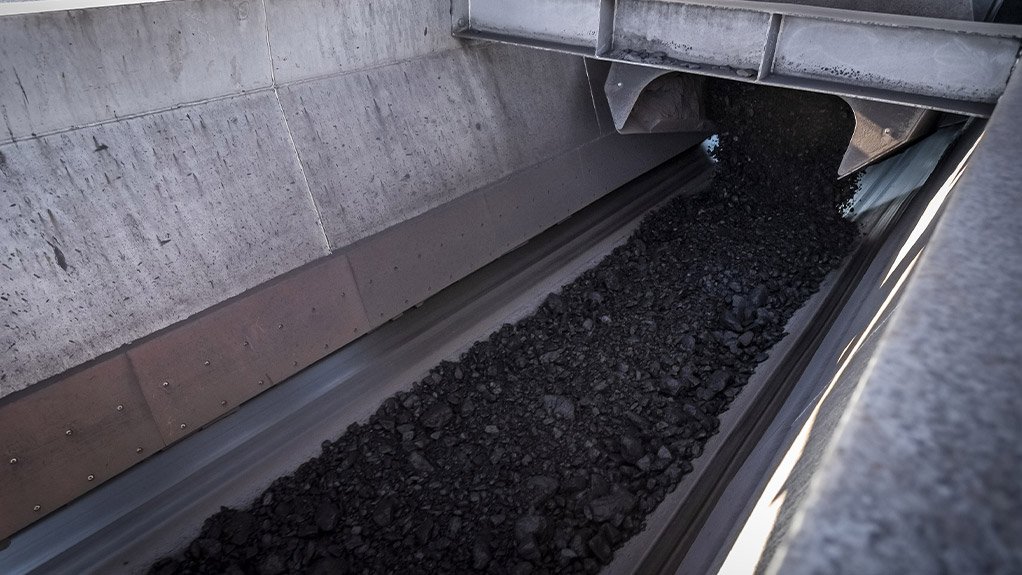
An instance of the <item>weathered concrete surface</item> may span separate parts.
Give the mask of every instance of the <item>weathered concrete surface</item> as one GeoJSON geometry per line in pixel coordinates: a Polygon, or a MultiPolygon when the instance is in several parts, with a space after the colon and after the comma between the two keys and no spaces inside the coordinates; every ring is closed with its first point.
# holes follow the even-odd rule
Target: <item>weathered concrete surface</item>
{"type": "Polygon", "coordinates": [[[783,559],[772,571],[785,574],[1016,573],[1022,571],[1022,395],[1018,384],[1022,366],[1022,301],[1018,296],[1022,280],[1022,197],[1016,192],[1022,173],[1017,157],[1022,141],[1016,122],[1022,111],[1022,79],[1016,75],[1008,86],[918,265],[859,393],[813,486],[808,508],[799,519],[783,559]]]}
{"type": "Polygon", "coordinates": [[[5,329],[0,330],[0,396],[74,366],[184,318],[329,252],[272,94],[265,92],[0,146],[0,245],[5,248],[0,261],[0,311],[5,329]]]}
{"type": "Polygon", "coordinates": [[[279,92],[332,248],[344,246],[449,201],[458,196],[599,136],[582,58],[555,53],[493,45],[446,52],[398,64],[286,86],[279,92]]]}
{"type": "Polygon", "coordinates": [[[0,142],[159,109],[271,85],[263,12],[255,0],[178,0],[176,1],[1,17],[0,26],[0,142]]]}
{"type": "Polygon", "coordinates": [[[459,47],[459,43],[451,36],[450,3],[438,1],[409,2],[397,0],[265,0],[269,24],[269,40],[273,53],[273,65],[276,82],[285,82],[379,66],[459,47]]]}
{"type": "MultiPolygon", "coordinates": [[[[602,92],[594,97],[583,58],[504,46],[469,44],[451,39],[447,0],[409,6],[392,1],[280,0],[255,0],[170,0],[157,3],[0,17],[0,193],[0,245],[4,245],[0,307],[0,397],[57,374],[195,314],[291,269],[491,185],[517,191],[551,175],[553,158],[567,158],[566,172],[518,199],[500,197],[528,222],[502,222],[474,265],[482,265],[513,244],[680,151],[677,140],[635,140],[591,157],[587,147],[608,129],[602,92]],[[602,164],[621,161],[612,171],[602,164]]],[[[389,303],[427,297],[443,286],[427,277],[424,290],[410,289],[389,303]]],[[[456,279],[474,267],[438,265],[456,279]]],[[[387,318],[401,311],[388,305],[387,318]]]]}

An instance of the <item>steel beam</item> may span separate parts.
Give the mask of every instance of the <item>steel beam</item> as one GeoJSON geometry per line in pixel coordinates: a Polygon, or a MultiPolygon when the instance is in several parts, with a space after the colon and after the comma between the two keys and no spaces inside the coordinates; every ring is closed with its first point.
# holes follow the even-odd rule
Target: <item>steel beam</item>
{"type": "Polygon", "coordinates": [[[986,117],[990,114],[1015,65],[1022,42],[1022,26],[742,0],[528,0],[527,10],[519,0],[454,0],[453,5],[453,33],[458,37],[496,41],[587,55],[602,59],[869,100],[986,117]]]}

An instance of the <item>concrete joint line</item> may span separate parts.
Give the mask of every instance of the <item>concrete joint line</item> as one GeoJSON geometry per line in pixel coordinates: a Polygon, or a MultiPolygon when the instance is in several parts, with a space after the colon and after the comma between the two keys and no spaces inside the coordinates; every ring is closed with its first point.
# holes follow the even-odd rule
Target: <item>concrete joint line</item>
{"type": "Polygon", "coordinates": [[[273,84],[262,87],[236,93],[221,95],[145,111],[117,116],[110,118],[71,126],[44,132],[35,133],[27,136],[10,137],[0,140],[0,146],[26,141],[36,140],[51,136],[72,132],[83,129],[117,123],[124,121],[193,107],[205,104],[228,100],[266,92],[274,88],[273,84]]]}
{"type": "MultiPolygon", "coordinates": [[[[328,72],[307,77],[278,83],[274,79],[274,86],[286,87],[308,83],[326,79],[338,78],[357,73],[363,73],[403,63],[408,63],[453,52],[463,51],[467,48],[464,44],[459,46],[431,52],[407,58],[398,58],[384,61],[371,65],[358,68],[337,70],[332,72],[328,72]]],[[[488,44],[477,47],[480,49],[492,49],[493,44],[488,44]]]]}
{"type": "Polygon", "coordinates": [[[280,100],[278,89],[274,86],[273,91],[275,98],[287,135],[290,144],[296,160],[311,204],[316,213],[318,228],[322,235],[325,247],[329,253],[332,249],[324,225],[321,211],[311,190],[311,186],[305,170],[304,165],[297,147],[288,121],[280,100]]]}
{"type": "Polygon", "coordinates": [[[261,0],[260,4],[264,17],[264,26],[267,61],[269,68],[272,89],[290,145],[297,163],[311,204],[316,213],[317,223],[320,232],[321,232],[325,247],[328,253],[332,250],[324,225],[321,211],[312,192],[310,183],[285,112],[280,99],[273,64],[273,53],[270,41],[268,14],[265,0],[261,0]]]}

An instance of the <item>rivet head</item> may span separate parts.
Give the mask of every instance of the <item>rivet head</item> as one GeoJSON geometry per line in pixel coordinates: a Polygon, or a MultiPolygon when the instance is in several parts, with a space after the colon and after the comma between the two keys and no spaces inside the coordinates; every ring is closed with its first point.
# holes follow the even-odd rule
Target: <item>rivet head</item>
{"type": "Polygon", "coordinates": [[[264,381],[263,380],[259,380],[258,385],[264,385],[264,381]]]}
{"type": "Polygon", "coordinates": [[[122,411],[124,410],[124,406],[122,405],[117,405],[116,408],[117,411],[122,411]]]}
{"type": "Polygon", "coordinates": [[[185,423],[181,423],[183,424],[180,424],[180,429],[186,429],[187,425],[185,423]]]}
{"type": "Polygon", "coordinates": [[[95,478],[95,476],[91,474],[87,477],[88,482],[89,481],[93,481],[95,478]]]}
{"type": "Polygon", "coordinates": [[[73,430],[69,429],[68,428],[65,432],[66,437],[67,436],[71,436],[73,434],[73,430]]]}
{"type": "Polygon", "coordinates": [[[278,324],[278,329],[283,329],[283,324],[278,324]]]}
{"type": "Polygon", "coordinates": [[[227,405],[227,401],[226,400],[222,400],[220,403],[221,406],[225,406],[227,405]]]}
{"type": "Polygon", "coordinates": [[[160,385],[165,388],[169,387],[169,382],[165,381],[160,385]]]}
{"type": "Polygon", "coordinates": [[[205,366],[209,366],[210,365],[210,361],[209,360],[205,360],[204,363],[205,366]]]}
{"type": "Polygon", "coordinates": [[[11,458],[9,461],[10,464],[16,464],[18,461],[18,459],[16,458],[11,458]]]}
{"type": "Polygon", "coordinates": [[[136,449],[136,453],[140,453],[139,454],[143,453],[143,448],[141,447],[137,447],[136,449]]]}
{"type": "Polygon", "coordinates": [[[37,512],[41,510],[41,506],[39,505],[34,505],[33,510],[37,512]]]}

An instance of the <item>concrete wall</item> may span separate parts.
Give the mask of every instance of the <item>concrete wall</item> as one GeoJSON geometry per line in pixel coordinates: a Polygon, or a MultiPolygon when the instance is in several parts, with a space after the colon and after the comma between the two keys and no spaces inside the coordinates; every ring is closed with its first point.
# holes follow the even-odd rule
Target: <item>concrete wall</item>
{"type": "Polygon", "coordinates": [[[492,45],[465,46],[450,37],[449,6],[443,1],[417,3],[326,0],[175,0],[167,2],[9,16],[0,19],[0,216],[0,318],[0,396],[10,394],[182,320],[279,275],[476,190],[599,140],[605,133],[598,120],[582,58],[492,45]]]}
{"type": "Polygon", "coordinates": [[[499,45],[464,44],[451,38],[447,0],[408,4],[390,0],[172,0],[147,4],[0,16],[0,409],[0,505],[1,540],[431,296],[605,194],[698,142],[700,134],[618,136],[614,131],[602,89],[608,65],[574,56],[499,45]]]}

